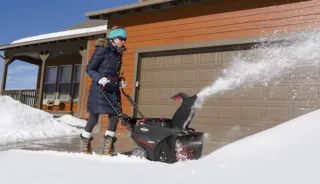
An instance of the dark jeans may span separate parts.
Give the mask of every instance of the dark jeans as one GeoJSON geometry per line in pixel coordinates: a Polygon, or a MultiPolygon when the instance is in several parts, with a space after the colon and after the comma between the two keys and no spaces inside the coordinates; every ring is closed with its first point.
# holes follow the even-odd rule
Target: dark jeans
{"type": "MultiPolygon", "coordinates": [[[[94,127],[97,123],[98,122],[99,114],[90,114],[86,125],[85,127],[85,131],[86,131],[91,133],[94,127]]],[[[107,130],[114,132],[116,132],[117,126],[119,119],[120,118],[116,115],[111,114],[110,116],[109,114],[109,122],[107,130]]]]}

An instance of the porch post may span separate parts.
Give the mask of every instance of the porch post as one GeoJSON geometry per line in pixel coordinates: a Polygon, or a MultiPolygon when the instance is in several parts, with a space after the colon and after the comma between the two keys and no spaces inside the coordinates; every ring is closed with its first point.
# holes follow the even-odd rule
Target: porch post
{"type": "Polygon", "coordinates": [[[5,58],[4,61],[4,65],[2,73],[2,79],[0,92],[1,96],[3,94],[2,91],[5,90],[6,85],[7,73],[9,64],[13,61],[13,58],[9,57],[7,58],[5,58]]]}
{"type": "Polygon", "coordinates": [[[38,66],[38,72],[37,81],[37,85],[36,89],[40,89],[41,74],[42,68],[42,61],[38,66]]]}
{"type": "Polygon", "coordinates": [[[42,54],[41,52],[40,57],[42,61],[41,68],[41,76],[40,83],[39,96],[38,103],[38,107],[40,110],[42,106],[43,96],[43,92],[44,82],[45,72],[46,62],[50,54],[47,52],[43,53],[42,54]]]}
{"type": "MultiPolygon", "coordinates": [[[[80,78],[79,95],[77,108],[77,112],[78,116],[82,118],[83,116],[83,107],[85,91],[84,92],[85,86],[86,77],[85,72],[87,70],[85,70],[87,58],[88,53],[86,48],[83,48],[79,51],[82,57],[81,69],[80,78]]],[[[88,42],[89,44],[89,41],[88,42]]]]}

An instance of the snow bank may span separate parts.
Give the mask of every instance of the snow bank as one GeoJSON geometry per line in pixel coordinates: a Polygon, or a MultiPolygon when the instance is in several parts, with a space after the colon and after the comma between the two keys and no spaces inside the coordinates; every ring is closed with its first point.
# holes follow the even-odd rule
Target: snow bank
{"type": "Polygon", "coordinates": [[[61,117],[56,119],[56,121],[58,121],[72,126],[84,128],[86,124],[87,121],[85,120],[80,119],[73,117],[75,116],[69,115],[65,115],[61,117]]]}
{"type": "Polygon", "coordinates": [[[44,111],[30,107],[15,100],[8,96],[0,96],[0,116],[1,114],[0,123],[0,145],[4,145],[8,144],[24,142],[26,141],[44,139],[58,137],[68,135],[78,134],[81,130],[67,124],[67,123],[54,120],[52,115],[44,111]]]}
{"type": "Polygon", "coordinates": [[[320,183],[320,176],[318,172],[320,168],[320,160],[318,159],[320,152],[320,124],[318,121],[320,118],[320,109],[273,128],[246,138],[228,145],[197,161],[190,161],[173,164],[166,164],[133,158],[129,158],[122,155],[117,157],[110,158],[97,155],[85,155],[77,153],[72,153],[48,151],[29,151],[15,150],[0,152],[0,183],[8,183],[17,184],[23,181],[27,184],[36,183],[44,183],[48,184],[59,183],[64,184],[75,183],[82,184],[93,183],[97,184],[108,183],[137,183],[141,184],[148,183],[156,184],[171,183],[181,183],[185,184],[204,183],[227,184],[282,184],[286,183],[295,184],[316,184],[320,183]],[[36,177],[29,177],[35,173],[37,173],[36,177]]]}
{"type": "Polygon", "coordinates": [[[106,31],[107,29],[107,25],[102,25],[104,26],[100,26],[88,28],[84,28],[72,30],[58,32],[46,34],[35,36],[25,38],[17,40],[11,43],[12,44],[24,42],[26,42],[38,40],[53,38],[61,37],[65,36],[69,36],[73,35],[89,33],[101,31],[106,31]]]}

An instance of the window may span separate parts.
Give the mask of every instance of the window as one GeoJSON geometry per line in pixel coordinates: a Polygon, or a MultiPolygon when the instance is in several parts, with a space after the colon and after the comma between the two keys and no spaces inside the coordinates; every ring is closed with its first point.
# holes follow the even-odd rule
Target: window
{"type": "Polygon", "coordinates": [[[69,100],[70,98],[71,79],[72,75],[72,65],[63,65],[61,66],[60,67],[59,73],[58,90],[58,94],[59,94],[58,98],[62,100],[69,100]]]}
{"type": "Polygon", "coordinates": [[[81,75],[81,65],[75,65],[74,73],[73,84],[73,100],[78,100],[79,94],[80,81],[81,75]]]}
{"type": "Polygon", "coordinates": [[[76,64],[74,65],[70,65],[48,66],[46,70],[44,86],[44,99],[55,99],[53,98],[59,99],[65,101],[74,100],[78,100],[79,96],[79,91],[81,75],[81,64],[76,64]],[[73,92],[72,97],[70,100],[71,96],[71,92],[73,92]],[[58,95],[55,94],[57,93],[58,95]]]}
{"type": "Polygon", "coordinates": [[[56,87],[56,83],[58,67],[56,66],[49,66],[51,67],[47,67],[46,70],[44,92],[44,99],[54,99],[55,91],[56,87]]]}

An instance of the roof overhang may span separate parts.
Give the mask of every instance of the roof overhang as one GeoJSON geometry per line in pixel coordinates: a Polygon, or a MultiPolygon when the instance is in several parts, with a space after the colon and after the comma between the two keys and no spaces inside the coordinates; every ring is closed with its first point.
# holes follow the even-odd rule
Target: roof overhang
{"type": "Polygon", "coordinates": [[[221,1],[223,0],[153,0],[155,1],[150,1],[137,3],[118,7],[91,12],[89,12],[85,14],[88,18],[93,19],[107,19],[111,17],[118,16],[125,16],[130,15],[147,12],[157,11],[162,10],[179,7],[198,4],[208,2],[221,1]]]}
{"type": "MultiPolygon", "coordinates": [[[[46,44],[58,42],[65,42],[71,40],[82,39],[93,36],[99,35],[106,34],[107,28],[106,26],[105,30],[94,31],[82,33],[72,34],[66,34],[62,36],[61,37],[59,33],[65,33],[69,31],[64,31],[60,32],[52,33],[51,34],[55,34],[57,36],[51,36],[53,37],[48,36],[48,37],[42,39],[37,39],[35,36],[33,40],[32,38],[34,37],[25,38],[25,42],[24,39],[21,39],[21,41],[14,42],[10,44],[4,45],[0,45],[0,51],[3,50],[13,48],[18,48],[34,46],[44,44],[46,44]]],[[[44,35],[39,35],[39,38],[42,36],[44,35]]],[[[46,35],[50,35],[50,34],[46,34],[46,35]]]]}

